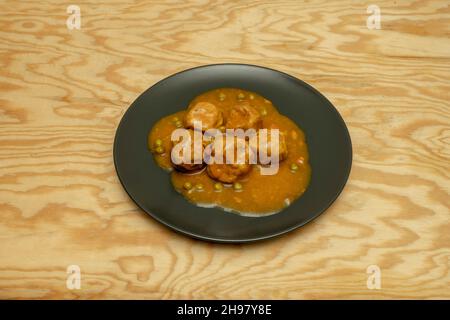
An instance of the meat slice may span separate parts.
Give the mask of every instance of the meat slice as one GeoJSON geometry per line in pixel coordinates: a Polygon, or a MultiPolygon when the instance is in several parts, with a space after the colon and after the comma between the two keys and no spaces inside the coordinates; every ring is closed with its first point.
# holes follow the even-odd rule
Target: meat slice
{"type": "Polygon", "coordinates": [[[207,172],[209,176],[213,179],[226,183],[233,183],[241,177],[248,173],[251,169],[251,165],[249,162],[249,148],[248,143],[245,139],[234,137],[234,145],[227,145],[224,139],[222,158],[222,164],[218,163],[212,163],[207,166],[207,172]],[[227,163],[226,157],[229,152],[234,152],[234,161],[231,163],[227,163]],[[244,160],[239,162],[238,163],[237,159],[244,160]],[[238,148],[238,146],[243,146],[243,148],[238,148]],[[240,144],[237,142],[240,141],[240,144]]]}
{"type": "MultiPolygon", "coordinates": [[[[272,157],[271,138],[271,130],[273,129],[267,129],[267,137],[265,140],[261,139],[261,135],[264,131],[260,130],[257,134],[258,138],[257,151],[258,149],[258,159],[259,157],[259,153],[260,151],[268,153],[266,153],[268,157],[272,157]]],[[[287,158],[288,152],[286,142],[285,134],[282,133],[284,132],[279,131],[278,147],[278,151],[279,161],[281,161],[287,158]]]]}
{"type": "Polygon", "coordinates": [[[203,168],[205,165],[203,162],[203,158],[204,146],[202,142],[201,147],[196,154],[194,144],[194,130],[187,130],[190,138],[187,140],[185,139],[176,144],[174,147],[180,147],[181,152],[171,152],[171,156],[172,166],[179,171],[184,172],[188,172],[197,171],[203,168]],[[190,144],[190,150],[191,154],[188,162],[184,162],[184,154],[181,148],[184,145],[190,144]],[[194,162],[201,162],[202,163],[196,163],[194,162]]]}
{"type": "Polygon", "coordinates": [[[255,107],[251,106],[248,102],[244,101],[239,103],[231,108],[229,112],[226,121],[226,128],[231,129],[242,129],[246,130],[247,129],[252,128],[256,129],[260,127],[262,122],[261,116],[259,112],[255,107]]]}
{"type": "Polygon", "coordinates": [[[217,128],[223,124],[223,119],[222,112],[213,104],[209,102],[198,102],[190,107],[189,107],[184,119],[186,128],[194,128],[195,121],[201,122],[201,130],[204,131],[209,130],[207,129],[217,128]]]}
{"type": "Polygon", "coordinates": [[[213,179],[220,181],[224,183],[232,183],[239,179],[242,176],[249,172],[252,167],[248,164],[213,164],[207,166],[207,172],[209,176],[213,179]]]}

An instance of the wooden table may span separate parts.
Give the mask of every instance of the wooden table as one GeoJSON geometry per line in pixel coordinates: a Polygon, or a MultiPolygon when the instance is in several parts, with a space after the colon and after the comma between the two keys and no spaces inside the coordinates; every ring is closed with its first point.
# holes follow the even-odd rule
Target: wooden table
{"type": "Polygon", "coordinates": [[[172,3],[145,1],[110,1],[108,5],[92,0],[76,1],[81,10],[81,29],[68,29],[66,25],[68,2],[53,0],[47,2],[2,0],[0,24],[0,298],[139,298],[264,298],[313,299],[450,298],[450,180],[450,9],[448,1],[298,1],[179,1],[172,3]],[[354,149],[354,162],[349,182],[341,196],[325,214],[305,227],[270,241],[244,245],[223,245],[201,242],[176,234],[137,209],[120,185],[113,166],[112,145],[116,128],[125,110],[141,92],[164,77],[190,67],[221,62],[255,63],[289,73],[309,83],[326,95],[341,113],[350,130],[354,149]],[[66,285],[68,265],[78,265],[81,270],[81,289],[70,290],[66,285]],[[366,21],[371,14],[366,11],[371,3],[381,8],[381,29],[368,29],[366,21]],[[369,289],[367,268],[376,264],[381,270],[381,289],[369,289]]]}

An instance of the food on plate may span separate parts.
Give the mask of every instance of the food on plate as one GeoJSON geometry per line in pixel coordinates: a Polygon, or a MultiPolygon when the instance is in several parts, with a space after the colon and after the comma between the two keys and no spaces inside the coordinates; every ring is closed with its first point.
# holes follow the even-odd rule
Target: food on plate
{"type": "Polygon", "coordinates": [[[275,213],[290,205],[304,193],[308,186],[311,174],[308,149],[304,133],[294,121],[278,112],[272,102],[257,93],[235,88],[219,88],[201,94],[193,99],[186,108],[163,118],[153,125],[148,137],[148,145],[157,164],[162,168],[169,171],[174,189],[191,202],[199,206],[218,207],[238,214],[260,216],[275,213]]]}

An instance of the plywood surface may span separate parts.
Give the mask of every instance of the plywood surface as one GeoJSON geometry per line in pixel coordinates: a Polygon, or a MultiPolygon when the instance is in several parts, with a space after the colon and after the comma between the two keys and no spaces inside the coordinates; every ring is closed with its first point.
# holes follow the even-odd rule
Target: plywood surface
{"type": "Polygon", "coordinates": [[[450,182],[450,9],[448,1],[240,1],[111,1],[107,4],[91,0],[76,1],[81,10],[81,30],[69,30],[66,25],[68,3],[63,1],[1,1],[0,11],[0,298],[133,298],[199,298],[339,298],[450,298],[450,182]],[[338,109],[348,125],[354,147],[354,162],[349,182],[341,196],[325,214],[305,227],[273,240],[249,245],[218,245],[193,240],[170,231],[137,209],[121,187],[113,167],[112,146],[116,127],[129,104],[144,90],[159,80],[178,71],[199,65],[222,62],[255,63],[287,72],[309,83],[322,92],[338,109]],[[382,14],[381,29],[369,30],[366,25],[369,4],[378,4],[382,14]],[[81,290],[71,290],[66,287],[68,265],[78,265],[81,270],[81,290]],[[381,290],[368,290],[366,268],[375,264],[381,269],[381,290]]]}

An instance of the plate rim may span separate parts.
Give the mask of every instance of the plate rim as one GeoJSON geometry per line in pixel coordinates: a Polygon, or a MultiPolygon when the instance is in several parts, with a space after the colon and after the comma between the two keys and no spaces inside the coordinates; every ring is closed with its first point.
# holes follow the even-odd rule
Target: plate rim
{"type": "Polygon", "coordinates": [[[306,82],[283,71],[277,70],[269,67],[258,65],[242,63],[235,63],[230,62],[226,63],[220,63],[199,65],[194,67],[182,70],[172,74],[158,81],[142,92],[131,102],[121,118],[116,128],[113,144],[113,157],[114,167],[122,187],[130,198],[137,206],[141,210],[163,225],[178,233],[192,238],[209,242],[229,244],[249,243],[271,239],[288,233],[307,224],[320,216],[331,207],[343,191],[350,177],[353,160],[353,146],[349,130],[342,116],[333,104],[322,93],[306,82]],[[345,130],[345,136],[349,143],[347,151],[349,160],[344,169],[345,177],[338,186],[336,194],[330,200],[317,214],[309,218],[281,231],[264,236],[255,237],[251,237],[243,239],[227,239],[216,237],[205,236],[185,230],[179,227],[165,221],[149,210],[145,209],[130,193],[126,187],[119,172],[117,162],[117,146],[118,134],[127,116],[131,111],[134,104],[142,95],[158,86],[165,81],[180,74],[199,69],[218,66],[229,66],[246,67],[263,69],[280,74],[294,81],[299,83],[312,92],[327,104],[336,115],[345,130]]]}

